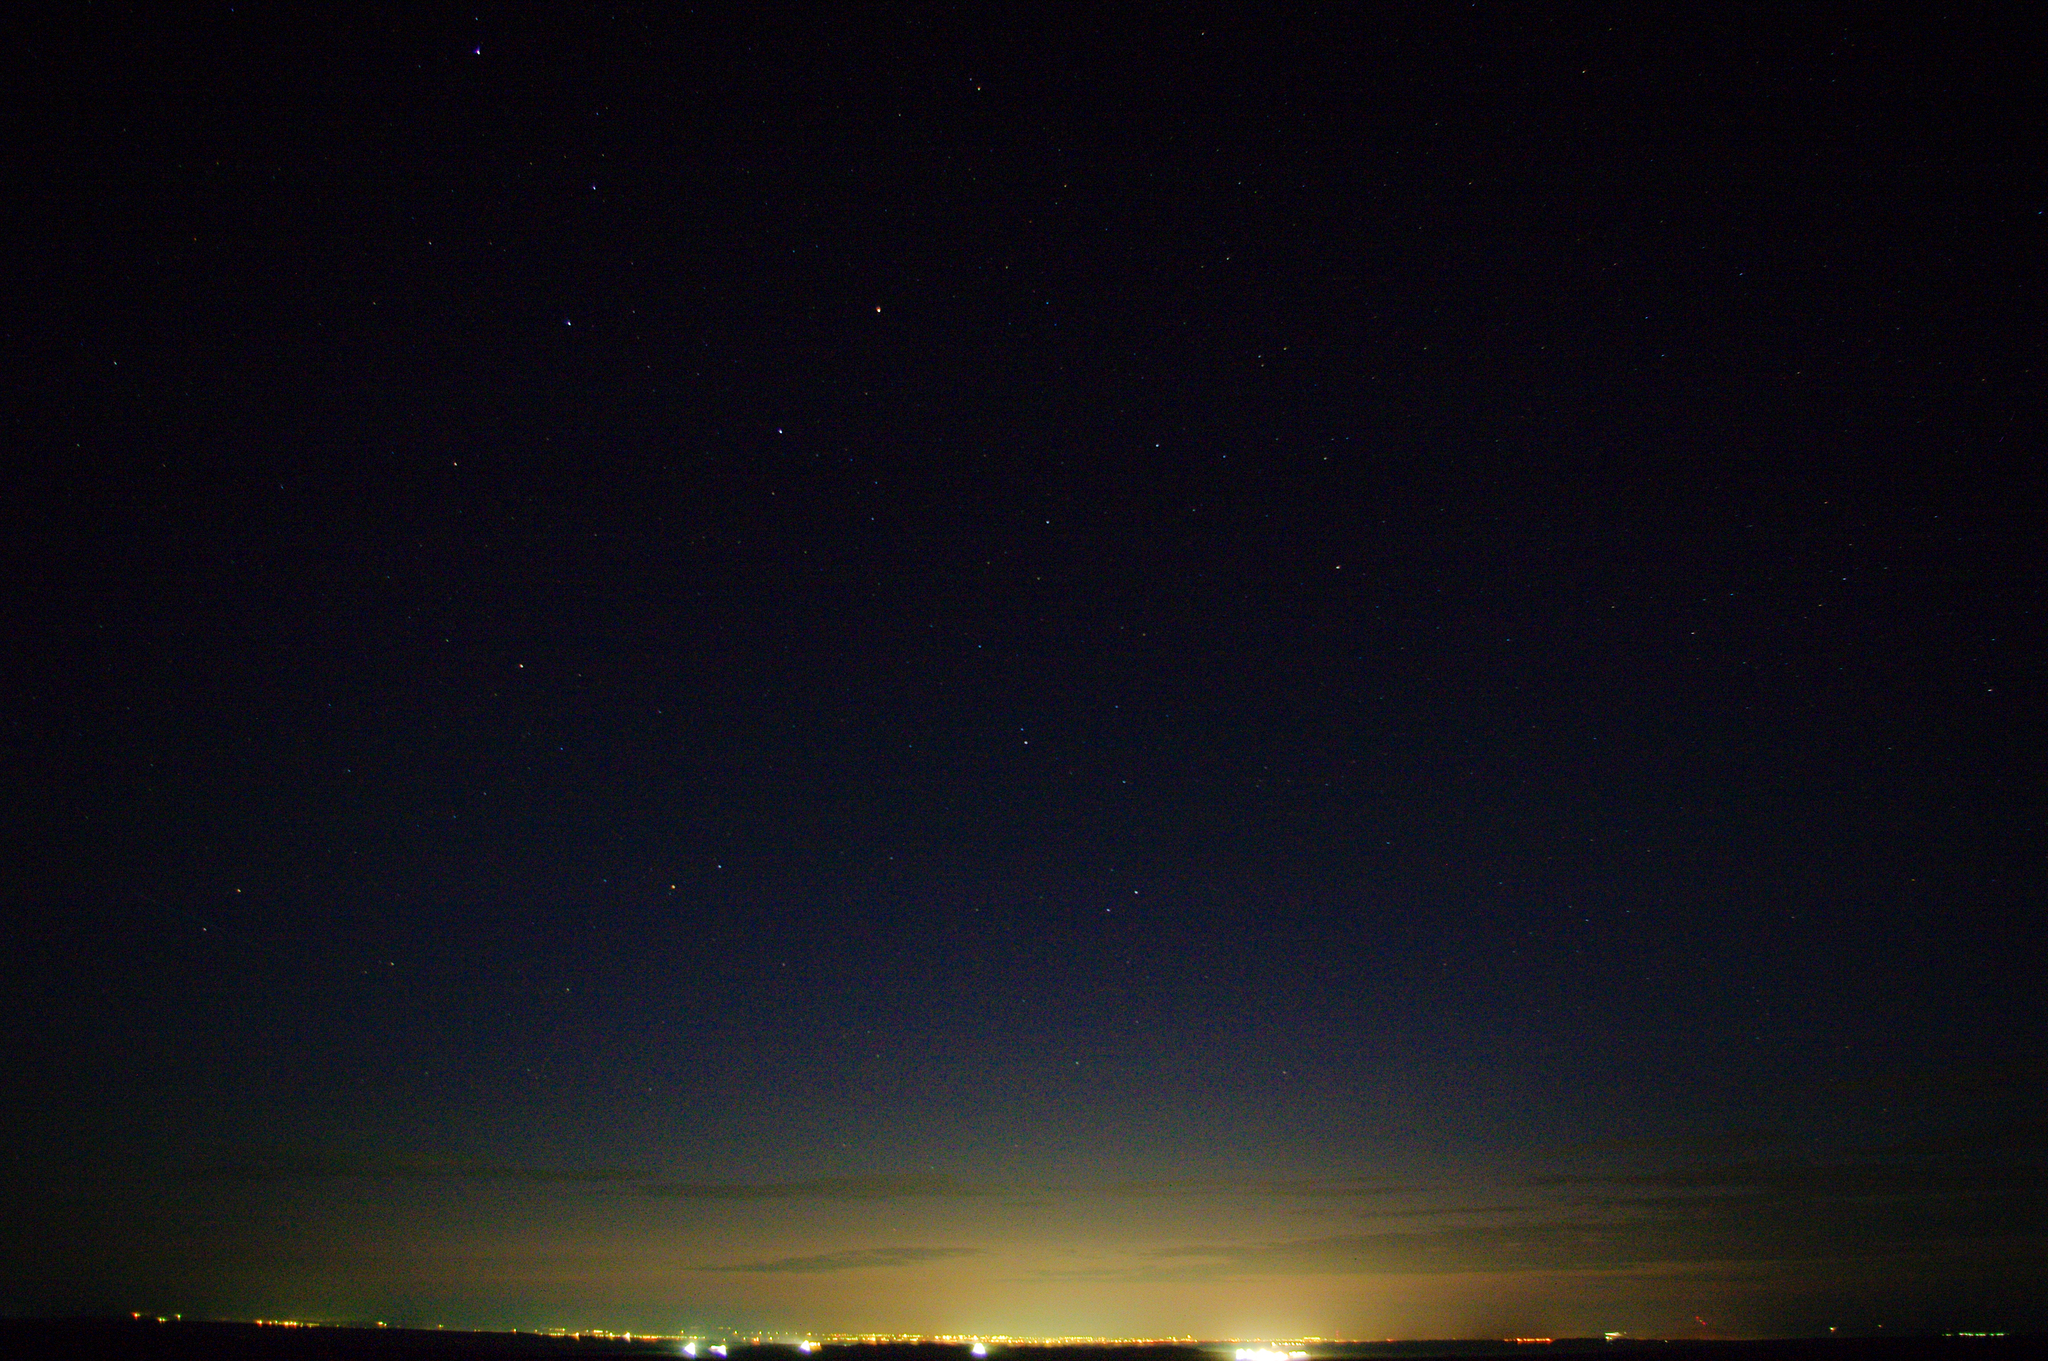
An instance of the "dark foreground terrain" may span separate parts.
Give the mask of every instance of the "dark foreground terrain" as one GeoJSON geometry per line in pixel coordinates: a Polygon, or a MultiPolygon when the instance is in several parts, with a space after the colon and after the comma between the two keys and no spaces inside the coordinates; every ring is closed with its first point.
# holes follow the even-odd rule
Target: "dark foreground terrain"
{"type": "MultiPolygon", "coordinates": [[[[0,1320],[0,1357],[36,1361],[46,1358],[135,1358],[139,1361],[223,1358],[253,1361],[323,1361],[342,1358],[394,1361],[404,1358],[441,1361],[544,1361],[551,1359],[677,1355],[675,1341],[361,1327],[288,1328],[241,1323],[73,1320],[0,1320]]],[[[1637,1361],[1988,1361],[2048,1355],[2048,1336],[2016,1336],[1997,1338],[1800,1339],[1744,1342],[1559,1340],[1542,1348],[1489,1341],[1414,1342],[1322,1348],[1317,1356],[1354,1358],[1467,1357],[1598,1352],[1637,1361]]],[[[1165,1346],[1003,1348],[1028,1354],[1032,1361],[1214,1361],[1229,1348],[1165,1346]]],[[[848,1361],[965,1361],[965,1347],[867,1345],[822,1347],[848,1361]]],[[[734,1347],[734,1355],[776,1361],[797,1357],[794,1347],[734,1347]]]]}

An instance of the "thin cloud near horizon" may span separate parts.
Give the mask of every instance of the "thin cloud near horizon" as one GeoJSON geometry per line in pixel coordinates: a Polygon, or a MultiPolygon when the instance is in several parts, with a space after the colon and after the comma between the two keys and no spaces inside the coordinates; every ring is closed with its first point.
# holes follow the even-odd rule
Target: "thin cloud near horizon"
{"type": "Polygon", "coordinates": [[[700,1266],[694,1270],[721,1273],[800,1274],[907,1267],[930,1262],[981,1256],[984,1251],[977,1248],[947,1247],[893,1246],[734,1264],[700,1266]]]}

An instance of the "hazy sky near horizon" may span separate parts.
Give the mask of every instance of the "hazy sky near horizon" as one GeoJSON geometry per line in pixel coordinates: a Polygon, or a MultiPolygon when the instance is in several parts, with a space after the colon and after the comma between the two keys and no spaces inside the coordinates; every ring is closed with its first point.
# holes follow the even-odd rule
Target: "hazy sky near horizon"
{"type": "Polygon", "coordinates": [[[1377,1179],[1317,1177],[971,1181],[932,1172],[817,1177],[776,1182],[662,1182],[643,1167],[535,1168],[440,1157],[291,1158],[216,1167],[182,1182],[101,1176],[56,1192],[72,1208],[96,1195],[110,1208],[48,1229],[56,1265],[96,1284],[73,1302],[104,1301],[109,1290],[216,1314],[533,1328],[598,1326],[648,1332],[895,1333],[1240,1337],[1390,1337],[1868,1331],[1986,1306],[1967,1284],[1989,1272],[2025,1273],[2033,1189],[1997,1172],[1955,1173],[1995,1151],[1946,1141],[1817,1157],[1808,1141],[1753,1134],[1689,1140],[1590,1140],[1479,1168],[1385,1148],[1377,1179]]]}
{"type": "Polygon", "coordinates": [[[1955,20],[1597,22],[1505,10],[1306,10],[1280,26],[1198,10],[984,24],[919,12],[854,23],[468,9],[313,25],[241,7],[66,13],[10,58],[26,127],[10,176],[12,441],[35,454],[2,510],[8,945],[0,1175],[0,1313],[115,1310],[614,1329],[1405,1336],[2048,1327],[2044,1147],[2040,374],[2043,224],[2026,45],[1955,20]]]}

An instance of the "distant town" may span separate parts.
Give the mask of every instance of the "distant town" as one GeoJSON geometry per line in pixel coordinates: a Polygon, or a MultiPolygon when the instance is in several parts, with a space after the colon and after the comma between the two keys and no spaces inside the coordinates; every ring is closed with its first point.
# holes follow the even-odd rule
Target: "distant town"
{"type": "MultiPolygon", "coordinates": [[[[1190,1335],[1158,1336],[954,1334],[862,1332],[640,1332],[593,1328],[482,1328],[408,1323],[395,1325],[383,1320],[309,1320],[262,1318],[241,1320],[203,1320],[208,1323],[283,1329],[379,1329],[674,1345],[678,1354],[689,1358],[728,1357],[734,1348],[760,1348],[811,1354],[827,1347],[953,1347],[980,1358],[992,1348],[1104,1348],[1177,1347],[1232,1351],[1231,1361],[1308,1361],[1319,1351],[1358,1347],[1513,1344],[1519,1346],[1544,1346],[1691,1341],[1700,1339],[1639,1337],[1615,1330],[1588,1337],[1513,1336],[1498,1338],[1442,1339],[1359,1338],[1316,1335],[1282,1339],[1215,1338],[1190,1335]]],[[[1944,1332],[1938,1336],[1951,1339],[2001,1339],[2010,1335],[2004,1330],[1944,1332]]],[[[183,1314],[154,1315],[132,1310],[130,1320],[169,1324],[185,1322],[183,1314]]]]}

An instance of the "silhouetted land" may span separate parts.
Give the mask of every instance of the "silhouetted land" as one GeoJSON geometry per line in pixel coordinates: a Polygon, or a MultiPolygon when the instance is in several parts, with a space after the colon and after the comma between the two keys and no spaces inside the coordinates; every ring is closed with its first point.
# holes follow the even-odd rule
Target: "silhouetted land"
{"type": "MultiPolygon", "coordinates": [[[[359,1327],[279,1328],[242,1323],[73,1320],[0,1320],[0,1357],[94,1361],[99,1358],[247,1358],[251,1361],[345,1358],[521,1361],[525,1358],[579,1358],[676,1355],[675,1341],[359,1327]]],[[[1456,1340],[1344,1345],[1317,1349],[1318,1357],[1469,1357],[1601,1352],[1666,1361],[1988,1361],[2048,1354],[2048,1337],[2033,1335],[1998,1338],[1898,1338],[1802,1339],[1739,1342],[1564,1339],[1539,1347],[1488,1340],[1456,1340]]],[[[1215,1361],[1216,1349],[1165,1345],[1137,1347],[1008,1347],[1043,1361],[1215,1361]]],[[[822,1348],[856,1361],[938,1361],[967,1355],[966,1348],[931,1345],[859,1345],[822,1348]]],[[[775,1361],[798,1355],[793,1347],[734,1348],[734,1354],[775,1361]]]]}

